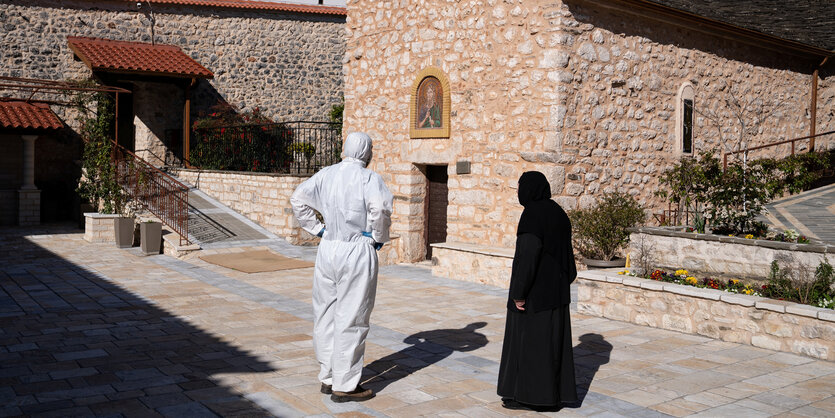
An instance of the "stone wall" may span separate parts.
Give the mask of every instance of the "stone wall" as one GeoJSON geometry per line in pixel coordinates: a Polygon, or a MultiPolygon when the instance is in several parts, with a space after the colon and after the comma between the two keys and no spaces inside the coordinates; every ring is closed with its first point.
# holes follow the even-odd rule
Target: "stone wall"
{"type": "Polygon", "coordinates": [[[134,150],[139,157],[157,166],[178,163],[175,159],[175,149],[181,153],[182,146],[176,141],[169,141],[172,132],[177,132],[176,137],[181,139],[182,125],[182,110],[185,102],[184,89],[168,83],[136,82],[133,96],[134,108],[134,150]]]}
{"type": "MultiPolygon", "coordinates": [[[[184,181],[193,185],[203,192],[294,245],[317,245],[320,238],[311,235],[301,228],[295,218],[289,199],[296,187],[309,177],[303,176],[199,170],[179,169],[171,169],[171,174],[184,181]]],[[[401,248],[398,235],[391,235],[391,241],[378,251],[379,265],[396,264],[402,258],[397,249],[401,248]]]]}
{"type": "Polygon", "coordinates": [[[628,191],[651,208],[659,208],[662,202],[653,193],[660,173],[679,159],[675,139],[677,93],[683,82],[693,83],[698,112],[694,122],[696,150],[733,148],[740,128],[723,99],[731,89],[743,101],[760,99],[769,104],[779,99],[782,106],[758,131],[745,140],[752,144],[807,135],[810,76],[785,66],[794,60],[752,45],[658,21],[626,11],[611,11],[580,1],[555,2],[542,0],[389,2],[358,1],[350,3],[347,28],[345,129],[367,131],[375,142],[375,158],[370,167],[383,174],[396,198],[393,229],[402,236],[402,253],[407,260],[420,260],[425,253],[425,165],[449,165],[448,241],[511,248],[520,211],[515,190],[518,177],[526,170],[541,170],[550,180],[555,200],[568,209],[592,203],[603,191],[628,191]],[[416,74],[427,67],[437,67],[449,78],[451,98],[451,133],[449,139],[409,139],[409,102],[416,74]],[[471,161],[471,174],[456,175],[453,167],[457,161],[471,161]],[[707,115],[717,116],[715,124],[707,115]]]}
{"type": "Polygon", "coordinates": [[[509,288],[514,251],[510,249],[496,248],[462,243],[448,242],[440,244],[432,244],[432,274],[436,276],[473,282],[505,288],[509,288]]]}
{"type": "MultiPolygon", "coordinates": [[[[214,80],[200,82],[195,92],[195,117],[199,110],[208,110],[220,97],[245,111],[259,107],[267,116],[277,120],[328,120],[328,113],[333,105],[340,102],[343,79],[341,65],[345,50],[344,31],[344,17],[319,15],[154,4],[156,42],[175,45],[215,74],[214,80]]],[[[34,0],[22,5],[15,1],[0,0],[0,61],[3,75],[56,80],[87,77],[91,74],[82,62],[74,60],[66,40],[66,36],[86,36],[117,40],[150,42],[150,24],[147,6],[138,12],[133,1],[86,1],[34,0]]]]}
{"type": "Polygon", "coordinates": [[[643,227],[630,234],[629,253],[634,266],[639,261],[642,246],[651,259],[653,268],[680,269],[712,275],[763,280],[768,277],[772,261],[777,260],[781,267],[791,266],[797,269],[807,268],[811,274],[824,259],[835,266],[835,246],[826,244],[800,244],[722,236],[711,234],[700,234],[675,231],[668,228],[643,227]]]}
{"type": "MultiPolygon", "coordinates": [[[[824,74],[828,77],[819,81],[818,101],[817,118],[818,120],[816,132],[821,133],[835,130],[835,74],[824,74]]],[[[816,139],[816,149],[835,149],[835,134],[830,134],[816,139]]]]}
{"type": "MultiPolygon", "coordinates": [[[[676,134],[676,119],[679,89],[687,82],[694,90],[694,152],[712,151],[716,154],[808,135],[811,86],[810,70],[802,64],[793,69],[787,56],[726,38],[667,24],[669,17],[659,20],[652,16],[635,16],[618,7],[606,8],[589,1],[565,0],[561,10],[561,34],[554,44],[563,53],[556,76],[566,92],[559,97],[558,114],[566,114],[556,122],[561,142],[555,151],[570,154],[567,170],[566,193],[582,197],[594,196],[601,191],[625,191],[656,207],[665,202],[651,194],[659,185],[659,174],[681,155],[676,134]],[[744,107],[742,121],[734,117],[734,111],[744,107]],[[748,125],[749,132],[743,131],[742,122],[748,125]]],[[[788,146],[754,152],[751,157],[788,156],[788,146]]],[[[798,149],[807,149],[804,142],[798,149]]]]}
{"type": "Polygon", "coordinates": [[[289,199],[296,187],[309,177],[256,173],[230,172],[202,170],[172,169],[171,174],[190,184],[256,223],[293,244],[302,245],[318,242],[318,238],[301,229],[293,214],[289,199]]]}
{"type": "Polygon", "coordinates": [[[730,342],[746,344],[768,349],[789,352],[826,360],[835,360],[835,311],[803,305],[720,291],[660,282],[596,271],[585,271],[578,274],[578,312],[643,325],[705,336],[730,342]]]}

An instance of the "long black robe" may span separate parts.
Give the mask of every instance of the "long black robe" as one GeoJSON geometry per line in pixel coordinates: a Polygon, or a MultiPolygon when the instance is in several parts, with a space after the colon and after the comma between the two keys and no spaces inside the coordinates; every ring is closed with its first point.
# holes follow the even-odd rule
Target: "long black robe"
{"type": "Polygon", "coordinates": [[[550,199],[550,187],[543,174],[536,172],[526,172],[519,180],[519,202],[525,207],[517,231],[517,240],[507,305],[508,311],[497,391],[500,396],[525,404],[548,407],[577,401],[569,310],[570,296],[570,284],[576,276],[571,239],[570,221],[561,207],[550,199]],[[525,300],[524,311],[517,310],[514,300],[525,300]]]}

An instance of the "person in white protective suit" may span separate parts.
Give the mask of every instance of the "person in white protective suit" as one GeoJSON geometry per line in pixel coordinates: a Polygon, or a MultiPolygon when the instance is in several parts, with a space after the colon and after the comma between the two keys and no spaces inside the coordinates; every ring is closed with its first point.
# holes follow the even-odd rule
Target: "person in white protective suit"
{"type": "Polygon", "coordinates": [[[369,318],[375,302],[378,270],[377,251],[389,240],[393,197],[380,176],[366,167],[372,156],[372,141],[366,133],[355,132],[348,135],[344,144],[342,162],[326,167],[300,185],[289,199],[301,227],[310,233],[322,237],[315,264],[313,286],[314,332],[313,339],[316,356],[320,366],[321,393],[328,394],[334,402],[360,401],[372,398],[374,392],[359,385],[363,365],[366,337],[369,330],[369,318]],[[320,212],[324,220],[324,225],[317,218],[314,210],[320,212]]]}

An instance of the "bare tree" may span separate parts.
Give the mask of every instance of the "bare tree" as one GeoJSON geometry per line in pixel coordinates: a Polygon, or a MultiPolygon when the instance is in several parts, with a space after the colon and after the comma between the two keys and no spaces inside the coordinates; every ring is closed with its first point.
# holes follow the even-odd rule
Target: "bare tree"
{"type": "MultiPolygon", "coordinates": [[[[749,138],[761,134],[766,121],[780,112],[785,105],[782,95],[770,101],[765,100],[763,92],[758,90],[747,96],[743,96],[735,86],[723,87],[719,94],[719,102],[724,105],[720,109],[703,107],[695,108],[696,112],[710,121],[716,126],[720,142],[720,146],[724,145],[723,151],[734,151],[747,149],[749,145],[749,138]],[[732,138],[730,133],[723,131],[723,123],[727,118],[728,113],[739,127],[736,138],[732,138]]],[[[702,97],[712,93],[703,92],[702,97]]]]}
{"type": "Polygon", "coordinates": [[[637,240],[632,241],[630,245],[634,251],[633,254],[635,254],[633,271],[637,276],[642,276],[650,273],[655,266],[656,261],[654,253],[655,251],[655,247],[654,243],[650,241],[645,233],[640,233],[637,240]]]}

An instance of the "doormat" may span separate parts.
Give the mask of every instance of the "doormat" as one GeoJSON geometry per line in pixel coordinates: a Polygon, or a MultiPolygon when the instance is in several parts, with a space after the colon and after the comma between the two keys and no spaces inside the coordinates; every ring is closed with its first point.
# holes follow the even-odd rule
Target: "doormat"
{"type": "Polygon", "coordinates": [[[199,256],[200,259],[209,263],[217,265],[247,273],[254,273],[314,267],[314,263],[298,259],[285,257],[267,250],[251,250],[248,251],[199,256]]]}

